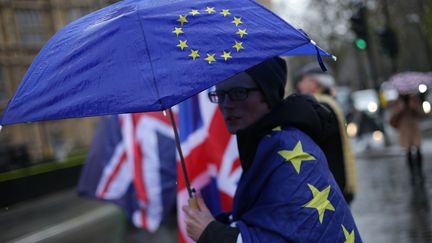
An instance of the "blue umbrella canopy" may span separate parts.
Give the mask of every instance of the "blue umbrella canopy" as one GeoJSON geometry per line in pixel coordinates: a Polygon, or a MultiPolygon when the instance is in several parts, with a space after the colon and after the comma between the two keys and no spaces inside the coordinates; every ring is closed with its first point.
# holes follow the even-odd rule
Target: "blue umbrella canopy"
{"type": "Polygon", "coordinates": [[[298,30],[253,0],[142,0],[125,0],[85,16],[67,25],[49,40],[31,64],[18,89],[5,110],[1,121],[2,125],[24,122],[136,112],[164,110],[223,80],[264,60],[277,55],[330,55],[318,47],[304,32],[298,30]]]}

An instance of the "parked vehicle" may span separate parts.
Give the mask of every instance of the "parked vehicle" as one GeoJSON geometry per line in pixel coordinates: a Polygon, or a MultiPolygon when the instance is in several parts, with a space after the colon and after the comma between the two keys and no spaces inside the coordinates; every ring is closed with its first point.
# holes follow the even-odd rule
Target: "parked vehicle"
{"type": "Polygon", "coordinates": [[[356,146],[363,149],[381,147],[386,144],[386,136],[381,111],[379,97],[377,91],[373,89],[368,89],[355,91],[351,91],[346,88],[337,88],[337,99],[340,103],[345,113],[347,124],[347,134],[356,141],[356,146]]]}

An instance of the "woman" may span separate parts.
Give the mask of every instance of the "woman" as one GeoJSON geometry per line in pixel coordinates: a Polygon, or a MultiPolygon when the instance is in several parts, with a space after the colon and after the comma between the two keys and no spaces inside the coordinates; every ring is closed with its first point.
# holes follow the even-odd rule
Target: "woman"
{"type": "Polygon", "coordinates": [[[419,96],[406,94],[404,95],[400,95],[391,108],[390,120],[390,124],[398,130],[399,134],[399,140],[401,147],[405,149],[406,153],[406,157],[411,176],[412,183],[418,183],[422,184],[424,180],[422,169],[421,139],[421,133],[418,119],[423,114],[423,110],[421,108],[421,102],[419,96]]]}
{"type": "Polygon", "coordinates": [[[273,58],[234,76],[217,85],[215,91],[209,93],[210,100],[219,105],[229,131],[237,136],[240,160],[244,172],[238,185],[233,204],[233,212],[213,217],[198,193],[198,210],[186,205],[182,208],[186,216],[185,221],[188,234],[193,240],[203,243],[246,242],[362,242],[347,204],[328,167],[325,155],[316,143],[326,140],[326,133],[331,117],[329,111],[305,96],[294,95],[283,100],[286,72],[285,62],[279,58],[273,58]]]}

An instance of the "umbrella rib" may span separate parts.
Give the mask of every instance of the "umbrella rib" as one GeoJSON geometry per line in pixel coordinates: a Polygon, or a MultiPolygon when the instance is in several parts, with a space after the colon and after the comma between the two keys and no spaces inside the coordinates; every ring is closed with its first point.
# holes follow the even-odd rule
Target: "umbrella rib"
{"type": "MultiPolygon", "coordinates": [[[[194,197],[193,196],[193,192],[190,185],[189,179],[187,174],[186,167],[182,151],[179,140],[179,138],[177,130],[173,116],[171,108],[169,110],[172,123],[175,135],[176,145],[180,156],[180,160],[182,167],[186,184],[187,190],[190,198],[194,197]]],[[[156,83],[154,70],[152,61],[150,57],[149,50],[142,22],[143,21],[139,21],[140,27],[144,40],[147,53],[149,60],[150,66],[152,73],[153,79],[153,83],[155,87],[158,99],[159,97],[160,98],[159,90],[158,89],[156,83]]],[[[159,101],[161,107],[159,108],[164,109],[163,105],[160,99],[159,99],[159,101]]],[[[140,16],[138,14],[139,11],[136,11],[139,20],[140,20],[140,16]]],[[[137,6],[139,8],[138,3],[137,6]]]]}
{"type": "Polygon", "coordinates": [[[160,102],[160,110],[164,109],[163,104],[160,99],[160,94],[158,88],[156,84],[155,74],[154,72],[153,65],[149,51],[148,45],[146,37],[144,30],[143,24],[139,15],[139,3],[137,3],[138,12],[137,10],[136,13],[136,14],[138,18],[139,22],[140,29],[142,33],[142,37],[143,35],[146,50],[150,65],[150,67],[152,74],[152,78],[153,82],[156,92],[158,99],[159,104],[160,102]]]}

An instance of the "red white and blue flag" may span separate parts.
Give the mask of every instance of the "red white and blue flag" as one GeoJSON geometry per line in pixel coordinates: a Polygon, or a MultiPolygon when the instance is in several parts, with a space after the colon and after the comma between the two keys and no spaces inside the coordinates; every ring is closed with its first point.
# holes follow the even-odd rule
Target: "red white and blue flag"
{"type": "Polygon", "coordinates": [[[163,116],[161,112],[147,113],[125,114],[106,118],[102,120],[97,130],[80,178],[78,189],[79,194],[85,196],[113,202],[124,208],[129,218],[135,226],[145,229],[151,232],[157,230],[161,222],[174,206],[176,189],[175,152],[175,147],[172,126],[168,118],[163,116]]]}
{"type": "MultiPolygon", "coordinates": [[[[186,167],[192,187],[201,192],[207,206],[214,215],[224,211],[230,211],[235,191],[242,172],[238,155],[237,143],[235,137],[228,133],[224,123],[222,115],[216,105],[210,103],[205,92],[180,104],[178,113],[181,144],[186,163],[186,167]]],[[[184,222],[184,215],[181,207],[187,204],[188,195],[184,178],[182,174],[180,163],[178,161],[178,182],[177,205],[179,236],[179,242],[193,242],[187,235],[184,222]]]]}
{"type": "MultiPolygon", "coordinates": [[[[173,131],[169,118],[159,113],[147,113],[127,114],[105,118],[98,127],[79,182],[78,192],[82,195],[115,203],[125,209],[130,220],[136,226],[153,232],[158,229],[161,222],[174,206],[177,193],[177,202],[178,208],[186,204],[188,197],[182,170],[178,161],[176,170],[176,154],[173,131]]],[[[221,114],[217,107],[208,101],[207,96],[203,93],[184,102],[179,107],[178,118],[179,132],[189,178],[193,187],[201,192],[209,208],[214,214],[231,209],[232,200],[241,174],[241,170],[235,137],[228,133],[221,114]]],[[[191,242],[185,232],[182,210],[178,210],[179,242],[191,242]]]]}

